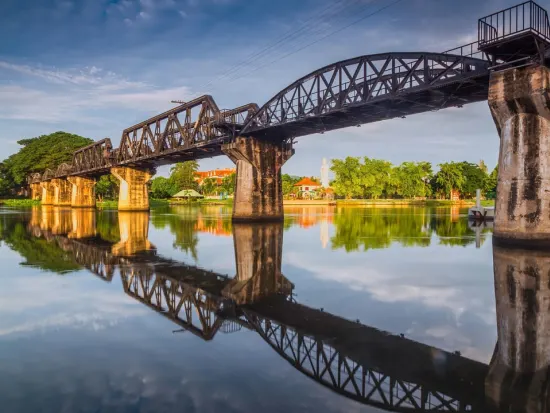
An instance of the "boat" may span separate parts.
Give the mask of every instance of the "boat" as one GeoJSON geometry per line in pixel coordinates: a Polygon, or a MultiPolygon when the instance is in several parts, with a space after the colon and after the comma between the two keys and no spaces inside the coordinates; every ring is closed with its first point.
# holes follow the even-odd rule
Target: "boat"
{"type": "Polygon", "coordinates": [[[476,192],[476,206],[468,209],[468,219],[473,220],[490,221],[494,220],[495,212],[495,207],[485,207],[481,206],[481,192],[479,188],[476,192]]]}

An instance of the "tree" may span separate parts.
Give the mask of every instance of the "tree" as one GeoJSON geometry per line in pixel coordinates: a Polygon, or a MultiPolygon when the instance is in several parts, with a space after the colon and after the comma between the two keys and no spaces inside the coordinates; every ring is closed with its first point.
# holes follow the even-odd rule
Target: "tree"
{"type": "Polygon", "coordinates": [[[361,165],[360,159],[355,157],[347,157],[345,160],[333,159],[330,170],[334,172],[335,177],[332,185],[337,195],[346,197],[346,199],[350,199],[355,196],[362,196],[361,185],[361,173],[360,169],[361,165]]]}
{"type": "Polygon", "coordinates": [[[439,164],[440,169],[435,178],[436,183],[438,184],[445,194],[449,194],[449,197],[453,190],[461,190],[465,182],[465,178],[462,170],[463,166],[461,163],[451,162],[449,163],[445,163],[439,164]]]}
{"type": "Polygon", "coordinates": [[[431,164],[428,162],[421,162],[417,163],[413,162],[403,162],[400,166],[396,167],[392,170],[392,177],[391,182],[396,194],[405,198],[424,197],[431,194],[431,189],[429,183],[432,176],[431,164]]]}
{"type": "Polygon", "coordinates": [[[170,179],[179,191],[183,189],[198,189],[198,185],[195,179],[195,173],[198,169],[198,162],[193,160],[175,164],[171,169],[171,174],[170,179]]]}
{"type": "Polygon", "coordinates": [[[464,177],[464,182],[461,188],[461,192],[465,198],[471,198],[475,196],[477,189],[484,189],[484,185],[487,178],[487,174],[478,165],[471,163],[465,162],[461,162],[462,168],[462,173],[464,177]]]}
{"type": "Polygon", "coordinates": [[[221,190],[228,195],[230,195],[234,194],[236,185],[236,175],[237,174],[233,173],[232,174],[223,178],[221,186],[221,190]]]}
{"type": "Polygon", "coordinates": [[[50,134],[28,139],[23,139],[17,142],[22,148],[16,153],[7,158],[3,163],[3,167],[0,172],[2,175],[1,180],[3,184],[11,189],[24,185],[29,174],[37,172],[42,173],[46,168],[55,169],[62,163],[67,162],[71,162],[73,156],[73,152],[94,142],[90,139],[80,136],[60,131],[50,134]]]}
{"type": "Polygon", "coordinates": [[[96,196],[100,199],[106,199],[113,200],[118,199],[119,187],[119,180],[111,174],[101,176],[97,182],[95,188],[96,196]]]}
{"type": "Polygon", "coordinates": [[[203,182],[200,188],[204,196],[205,195],[211,195],[217,191],[218,187],[216,179],[212,178],[206,178],[203,182]]]}
{"type": "Polygon", "coordinates": [[[155,178],[151,182],[151,197],[158,199],[164,199],[169,198],[179,192],[177,187],[176,187],[171,179],[160,176],[155,178]]]}
{"type": "Polygon", "coordinates": [[[483,187],[487,197],[490,198],[495,198],[496,196],[497,185],[498,179],[498,164],[488,176],[487,174],[483,187]]]}
{"type": "Polygon", "coordinates": [[[295,190],[294,185],[301,179],[300,177],[292,176],[288,174],[282,174],[282,187],[283,195],[286,196],[290,195],[290,194],[295,192],[295,190]]]}
{"type": "Polygon", "coordinates": [[[386,190],[390,181],[392,166],[390,162],[382,160],[367,158],[369,157],[364,157],[363,164],[359,166],[359,183],[361,194],[362,196],[376,199],[380,197],[386,190]]]}

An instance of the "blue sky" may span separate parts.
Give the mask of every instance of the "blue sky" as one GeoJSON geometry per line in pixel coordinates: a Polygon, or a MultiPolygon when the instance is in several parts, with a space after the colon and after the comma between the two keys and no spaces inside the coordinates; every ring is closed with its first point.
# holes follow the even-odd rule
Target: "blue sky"
{"type": "MultiPolygon", "coordinates": [[[[405,0],[332,36],[321,38],[396,0],[65,0],[4,0],[0,23],[0,159],[18,150],[16,140],[63,130],[95,139],[110,137],[117,146],[124,128],[173,106],[169,100],[185,100],[207,93],[212,95],[221,108],[231,108],[250,102],[263,103],[297,78],[327,64],[360,55],[392,51],[442,51],[475,40],[477,18],[518,2],[507,0],[405,0]],[[290,33],[295,33],[262,54],[249,58],[290,33]]],[[[437,163],[449,160],[486,161],[492,168],[497,160],[498,138],[486,102],[459,108],[301,138],[296,147],[296,155],[284,166],[284,173],[318,175],[322,157],[366,156],[387,159],[395,162],[425,160],[437,163]]],[[[231,162],[224,156],[200,162],[203,168],[231,166],[231,162]]],[[[540,1],[543,7],[550,7],[550,1],[540,1]]],[[[167,167],[158,172],[166,175],[167,167]]]]}

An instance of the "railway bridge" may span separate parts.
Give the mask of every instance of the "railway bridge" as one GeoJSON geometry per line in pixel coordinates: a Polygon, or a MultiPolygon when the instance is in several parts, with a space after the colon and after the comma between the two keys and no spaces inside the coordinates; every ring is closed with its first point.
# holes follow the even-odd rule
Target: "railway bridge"
{"type": "Polygon", "coordinates": [[[111,173],[120,180],[119,211],[137,211],[149,209],[147,183],[158,165],[226,154],[237,166],[237,181],[233,213],[233,220],[281,220],[283,216],[281,178],[281,166],[294,154],[293,143],[295,138],[327,131],[483,101],[488,101],[501,141],[500,148],[495,237],[503,241],[535,243],[550,242],[550,196],[548,180],[544,173],[549,168],[550,72],[548,68],[550,53],[550,25],[547,12],[532,0],[482,18],[478,21],[478,40],[474,43],[444,52],[396,52],[362,56],[328,65],[297,80],[281,91],[261,107],[253,103],[230,110],[221,110],[211,96],[202,96],[124,130],[118,148],[107,138],[74,152],[72,162],[29,177],[33,198],[41,198],[43,204],[91,207],[95,206],[94,183],[99,175],[111,173]]]}
{"type": "Polygon", "coordinates": [[[430,411],[473,412],[511,411],[535,413],[546,412],[550,403],[547,377],[550,371],[548,332],[550,327],[546,307],[550,294],[548,284],[539,279],[550,270],[550,253],[496,247],[493,252],[498,330],[498,341],[489,365],[399,336],[298,303],[293,296],[293,284],[281,274],[281,263],[283,230],[281,223],[259,224],[234,224],[233,231],[237,273],[233,278],[162,257],[147,239],[148,212],[119,214],[120,241],[113,243],[98,236],[94,210],[47,207],[34,210],[27,227],[32,238],[43,238],[56,245],[75,262],[102,280],[111,283],[119,279],[124,293],[181,328],[205,341],[213,340],[217,334],[238,333],[242,329],[256,332],[265,342],[297,371],[332,391],[363,404],[393,412],[426,412],[430,411]]]}

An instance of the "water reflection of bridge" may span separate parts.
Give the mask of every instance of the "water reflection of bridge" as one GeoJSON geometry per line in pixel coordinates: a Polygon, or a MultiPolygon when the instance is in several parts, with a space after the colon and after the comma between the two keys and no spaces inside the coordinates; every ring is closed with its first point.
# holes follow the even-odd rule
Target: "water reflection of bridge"
{"type": "Polygon", "coordinates": [[[296,303],[292,298],[293,285],[281,274],[282,225],[232,225],[237,269],[234,279],[160,256],[148,240],[148,213],[119,213],[120,242],[107,241],[97,236],[95,210],[34,209],[28,227],[34,239],[44,238],[68,254],[74,261],[105,281],[113,282],[118,272],[125,293],[184,329],[205,340],[212,340],[218,332],[233,332],[244,328],[256,332],[280,355],[300,372],[336,392],[361,403],[392,411],[474,411],[485,412],[491,406],[515,406],[521,409],[509,411],[544,412],[546,404],[537,403],[539,394],[545,394],[546,383],[538,379],[546,372],[547,361],[536,356],[547,349],[544,335],[536,334],[543,326],[540,315],[530,307],[535,303],[543,310],[547,294],[538,292],[550,288],[534,281],[550,266],[550,259],[532,254],[525,258],[513,253],[495,251],[495,271],[499,320],[499,341],[490,366],[435,348],[296,303]]]}

